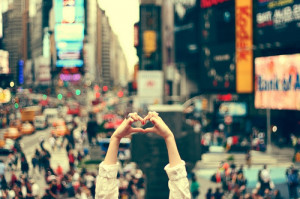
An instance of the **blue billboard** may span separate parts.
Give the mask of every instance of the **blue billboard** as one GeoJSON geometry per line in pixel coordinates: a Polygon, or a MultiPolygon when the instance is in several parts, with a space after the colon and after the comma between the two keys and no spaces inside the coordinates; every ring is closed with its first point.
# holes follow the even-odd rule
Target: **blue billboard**
{"type": "Polygon", "coordinates": [[[84,62],[83,61],[83,42],[79,42],[58,42],[56,43],[57,49],[57,59],[56,66],[59,67],[82,67],[84,62]]]}
{"type": "Polygon", "coordinates": [[[55,34],[54,32],[55,40],[56,42],[61,41],[83,41],[84,37],[84,24],[56,24],[55,27],[55,34]]]}
{"type": "Polygon", "coordinates": [[[55,0],[55,6],[54,4],[55,14],[55,29],[54,36],[56,44],[57,55],[56,67],[82,67],[84,63],[83,58],[83,51],[84,29],[84,0],[55,0]]]}

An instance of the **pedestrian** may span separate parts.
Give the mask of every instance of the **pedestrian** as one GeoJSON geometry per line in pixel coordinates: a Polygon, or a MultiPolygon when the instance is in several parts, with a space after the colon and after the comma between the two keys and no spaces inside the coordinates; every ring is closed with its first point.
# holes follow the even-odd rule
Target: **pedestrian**
{"type": "Polygon", "coordinates": [[[29,182],[31,183],[32,195],[35,199],[39,198],[40,192],[40,188],[36,181],[33,179],[32,178],[29,182]]]}
{"type": "Polygon", "coordinates": [[[247,150],[246,157],[246,163],[249,169],[251,166],[251,151],[249,150],[247,150]]]}
{"type": "Polygon", "coordinates": [[[139,179],[135,178],[135,176],[131,176],[131,180],[129,182],[127,190],[128,195],[129,199],[139,199],[139,193],[137,187],[138,180],[139,179]]]}
{"type": "Polygon", "coordinates": [[[95,139],[98,131],[98,124],[96,120],[94,115],[91,112],[89,115],[89,120],[87,124],[87,131],[89,143],[91,145],[93,145],[93,139],[95,139]]]}
{"type": "Polygon", "coordinates": [[[206,195],[206,199],[212,199],[213,197],[212,188],[209,188],[207,191],[206,195]]]}
{"type": "Polygon", "coordinates": [[[215,192],[214,195],[214,199],[222,199],[222,198],[224,194],[219,187],[217,187],[215,192]]]}
{"type": "Polygon", "coordinates": [[[70,150],[68,154],[68,158],[69,162],[70,170],[73,170],[75,161],[75,157],[72,150],[70,150]]]}
{"type": "Polygon", "coordinates": [[[281,196],[281,192],[277,189],[275,189],[274,192],[274,199],[283,199],[281,196]]]}
{"type": "Polygon", "coordinates": [[[142,118],[135,113],[128,114],[128,118],[124,119],[120,126],[114,132],[110,139],[110,143],[104,161],[100,163],[99,167],[97,180],[96,185],[96,194],[95,198],[98,199],[102,198],[117,199],[119,194],[118,188],[117,177],[119,166],[117,162],[117,157],[120,140],[124,137],[128,136],[133,133],[139,132],[144,133],[154,133],[164,138],[166,144],[169,157],[169,164],[164,168],[169,178],[169,187],[170,191],[169,195],[169,199],[179,198],[182,199],[191,199],[191,195],[189,189],[189,182],[187,178],[187,174],[185,166],[185,162],[181,158],[178,151],[173,133],[159,116],[157,112],[149,112],[145,118],[142,118]],[[154,125],[153,127],[144,129],[142,128],[134,128],[130,125],[135,122],[140,122],[144,125],[148,120],[154,125]]]}
{"type": "Polygon", "coordinates": [[[299,183],[298,174],[298,169],[297,171],[294,167],[289,174],[288,172],[287,180],[288,178],[288,185],[289,195],[291,199],[295,199],[298,198],[298,187],[299,183]]]}
{"type": "Polygon", "coordinates": [[[29,166],[28,162],[24,153],[22,153],[21,156],[21,168],[22,174],[26,174],[24,175],[28,176],[29,166]]]}
{"type": "Polygon", "coordinates": [[[37,164],[38,166],[38,161],[39,161],[37,156],[38,155],[34,154],[31,161],[32,165],[32,175],[35,176],[36,172],[37,164]]]}
{"type": "Polygon", "coordinates": [[[196,176],[194,173],[192,176],[192,180],[191,184],[190,189],[192,195],[192,199],[197,199],[200,194],[199,189],[200,186],[196,178],[196,176]]]}

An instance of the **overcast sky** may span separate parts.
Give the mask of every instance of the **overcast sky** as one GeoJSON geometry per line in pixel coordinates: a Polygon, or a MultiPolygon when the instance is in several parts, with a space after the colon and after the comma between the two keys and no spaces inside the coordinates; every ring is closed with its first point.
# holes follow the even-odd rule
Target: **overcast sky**
{"type": "Polygon", "coordinates": [[[136,51],[134,47],[134,23],[139,22],[139,0],[98,0],[99,3],[102,9],[105,10],[106,14],[109,18],[109,20],[113,30],[118,37],[125,54],[130,71],[133,71],[133,66],[138,62],[138,58],[136,54],[136,51]]]}

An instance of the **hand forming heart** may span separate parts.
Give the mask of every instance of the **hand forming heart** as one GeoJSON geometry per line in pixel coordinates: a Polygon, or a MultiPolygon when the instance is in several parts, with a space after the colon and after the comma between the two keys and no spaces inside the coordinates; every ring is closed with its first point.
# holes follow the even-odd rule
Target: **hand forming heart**
{"type": "Polygon", "coordinates": [[[143,118],[141,117],[136,113],[129,113],[128,116],[116,130],[112,136],[113,136],[120,139],[135,132],[148,133],[152,132],[157,134],[161,136],[165,139],[170,136],[174,136],[173,135],[171,131],[165,123],[159,116],[157,112],[149,112],[147,116],[143,118]],[[143,125],[145,125],[149,120],[155,126],[148,128],[145,129],[141,128],[133,128],[132,125],[134,122],[138,122],[139,121],[143,125]]]}

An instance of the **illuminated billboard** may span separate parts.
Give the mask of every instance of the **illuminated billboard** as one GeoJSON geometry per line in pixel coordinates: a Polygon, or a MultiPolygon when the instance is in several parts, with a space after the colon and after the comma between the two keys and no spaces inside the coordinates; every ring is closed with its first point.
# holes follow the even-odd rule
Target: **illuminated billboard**
{"type": "Polygon", "coordinates": [[[255,107],[265,109],[279,109],[296,110],[300,110],[300,54],[294,54],[292,55],[284,55],[265,57],[260,57],[255,59],[255,107]]]}
{"type": "Polygon", "coordinates": [[[234,116],[246,116],[247,114],[247,106],[245,102],[224,102],[220,104],[218,111],[218,115],[223,117],[227,115],[234,116]]]}
{"type": "Polygon", "coordinates": [[[282,44],[291,44],[296,41],[300,41],[300,36],[299,38],[300,30],[300,0],[257,0],[256,9],[255,8],[256,14],[256,43],[259,44],[273,43],[278,42],[282,44]]]}
{"type": "Polygon", "coordinates": [[[8,74],[9,72],[9,53],[8,51],[0,50],[0,74],[8,74]]]}
{"type": "Polygon", "coordinates": [[[55,40],[56,42],[61,41],[83,41],[84,37],[84,24],[56,24],[55,27],[55,40]]]}
{"type": "Polygon", "coordinates": [[[84,23],[84,0],[55,0],[55,22],[58,23],[84,23]]]}
{"type": "Polygon", "coordinates": [[[84,29],[84,0],[55,0],[55,6],[54,4],[55,12],[55,22],[56,20],[54,36],[56,44],[57,57],[56,66],[59,67],[81,67],[84,65],[83,56],[83,51],[84,29]]]}

